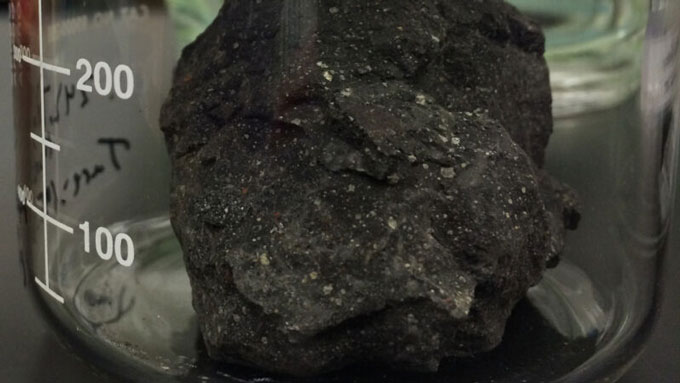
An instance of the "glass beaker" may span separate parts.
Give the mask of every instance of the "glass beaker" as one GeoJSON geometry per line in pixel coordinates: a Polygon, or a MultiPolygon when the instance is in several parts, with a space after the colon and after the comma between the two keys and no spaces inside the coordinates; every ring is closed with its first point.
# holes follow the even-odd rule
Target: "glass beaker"
{"type": "Polygon", "coordinates": [[[579,0],[567,2],[556,0],[510,0],[518,8],[535,18],[545,29],[547,40],[547,51],[546,55],[551,71],[551,80],[554,97],[554,112],[557,117],[612,107],[630,97],[640,86],[641,57],[639,53],[644,39],[649,0],[579,0]]]}
{"type": "MultiPolygon", "coordinates": [[[[263,371],[278,369],[251,356],[249,367],[225,359],[222,345],[243,335],[221,329],[253,324],[253,317],[207,300],[219,298],[226,288],[261,291],[263,286],[232,285],[239,258],[230,259],[229,273],[220,259],[227,245],[213,238],[230,237],[224,227],[252,234],[252,264],[262,270],[280,267],[282,247],[316,260],[319,270],[310,270],[298,284],[318,285],[324,308],[370,301],[376,292],[403,287],[376,268],[368,279],[349,266],[343,272],[357,281],[343,288],[327,282],[327,266],[354,264],[355,257],[384,266],[402,253],[353,249],[345,243],[397,237],[406,254],[430,254],[431,245],[462,263],[494,253],[494,246],[516,245],[512,238],[540,236],[538,230],[563,231],[537,225],[497,225],[520,206],[543,220],[550,206],[565,204],[564,219],[540,221],[570,227],[561,252],[562,233],[540,243],[541,280],[521,282],[529,289],[506,323],[502,342],[470,353],[458,349],[427,372],[408,372],[371,362],[371,356],[308,381],[555,382],[611,381],[618,377],[639,352],[652,322],[676,182],[678,123],[677,57],[679,18],[678,1],[577,1],[573,9],[598,4],[597,13],[621,21],[606,4],[631,4],[649,11],[617,38],[644,38],[644,44],[625,45],[625,77],[607,76],[616,100],[590,88],[564,90],[552,80],[559,114],[544,157],[547,136],[522,130],[523,125],[552,129],[546,67],[541,64],[542,36],[535,25],[498,1],[473,2],[397,1],[378,7],[375,2],[227,0],[224,9],[178,1],[145,0],[123,1],[12,0],[11,5],[17,157],[17,198],[21,210],[20,235],[27,278],[46,319],[97,365],[124,378],[145,381],[299,381],[263,371]],[[360,200],[334,199],[333,194],[304,194],[331,181],[347,195],[374,196],[373,187],[384,191],[380,207],[359,211],[360,200]],[[518,175],[515,165],[537,177],[510,197],[478,179],[518,175]],[[312,152],[315,167],[326,166],[324,178],[289,173],[271,163],[260,169],[252,164],[273,160],[298,167],[297,154],[307,163],[312,152]],[[447,243],[447,220],[461,210],[488,236],[462,233],[447,243]],[[460,190],[460,197],[433,206],[408,183],[435,185],[425,195],[435,198],[438,188],[460,190]],[[378,216],[385,224],[368,234],[355,231],[336,210],[363,224],[378,216]],[[560,195],[579,202],[544,200],[534,192],[543,188],[570,189],[560,195]],[[294,207],[305,229],[294,236],[283,236],[294,207]],[[410,137],[420,137],[431,123],[434,139],[410,148],[410,137]],[[299,250],[301,244],[331,243],[324,254],[299,250]],[[241,139],[254,149],[236,155],[229,145],[241,139]],[[284,246],[263,251],[255,242],[280,240],[284,246]],[[606,110],[579,114],[584,104],[601,103],[606,110]],[[295,146],[310,139],[323,141],[323,150],[295,146]],[[367,137],[380,144],[362,151],[352,150],[367,137]],[[266,217],[257,215],[267,204],[281,208],[266,217]],[[227,140],[222,134],[245,128],[253,130],[227,140]],[[423,245],[412,233],[427,224],[423,245]],[[177,52],[205,29],[179,60],[177,52]],[[390,149],[395,166],[381,168],[390,149]],[[496,134],[470,140],[479,130],[496,134]],[[360,128],[347,138],[344,132],[357,124],[360,128]],[[578,105],[562,103],[564,92],[578,105]],[[504,158],[522,163],[502,167],[504,158]],[[263,230],[263,218],[277,223],[263,230]],[[274,186],[253,179],[276,179],[274,186]],[[230,184],[235,173],[243,184],[230,184]],[[503,66],[515,58],[523,64],[503,66]],[[266,53],[280,58],[274,64],[266,53]]],[[[557,78],[568,71],[570,84],[601,77],[601,67],[575,65],[571,58],[612,52],[597,40],[574,56],[576,31],[552,31],[544,16],[548,62],[557,78]],[[568,45],[570,60],[553,59],[568,45]]],[[[482,297],[493,307],[511,281],[471,286],[464,272],[444,300],[434,290],[399,302],[438,302],[459,319],[481,310],[467,300],[482,297]]],[[[431,284],[437,269],[418,274],[417,262],[402,262],[405,290],[431,284]]],[[[262,353],[282,347],[273,329],[257,334],[262,353]]],[[[275,280],[268,292],[304,291],[264,273],[252,281],[275,280]]],[[[325,332],[295,332],[284,348],[297,352],[300,339],[324,337],[325,332]]],[[[374,312],[365,310],[324,330],[355,326],[374,312]]],[[[413,362],[419,353],[404,346],[405,357],[373,345],[369,350],[413,362]]],[[[512,253],[486,266],[493,277],[504,259],[520,260],[529,255],[512,253]]],[[[398,318],[417,330],[417,310],[398,318]]],[[[267,301],[272,315],[293,308],[267,301]]],[[[513,1],[530,14],[537,3],[513,1]]],[[[472,337],[460,340],[466,348],[478,344],[472,337]]],[[[308,310],[308,317],[324,317],[325,311],[308,310]]],[[[358,335],[350,341],[366,348],[358,335]]],[[[251,299],[265,306],[262,295],[251,299]]]]}

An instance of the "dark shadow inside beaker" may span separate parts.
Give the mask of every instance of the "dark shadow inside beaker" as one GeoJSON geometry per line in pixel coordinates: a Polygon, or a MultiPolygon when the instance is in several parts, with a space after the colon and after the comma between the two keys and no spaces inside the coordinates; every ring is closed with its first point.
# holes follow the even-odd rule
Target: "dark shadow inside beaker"
{"type": "Polygon", "coordinates": [[[220,378],[226,381],[240,382],[249,381],[280,383],[348,383],[405,382],[442,383],[446,382],[469,383],[505,383],[550,381],[563,376],[588,360],[596,351],[597,336],[572,340],[566,338],[556,331],[526,299],[518,304],[508,322],[504,339],[501,345],[493,351],[470,358],[449,359],[442,362],[439,372],[434,374],[426,374],[395,370],[391,367],[370,364],[350,366],[338,372],[313,378],[296,378],[267,374],[244,366],[214,362],[209,359],[200,339],[197,343],[199,357],[195,368],[189,375],[187,382],[197,376],[202,376],[220,378]]]}

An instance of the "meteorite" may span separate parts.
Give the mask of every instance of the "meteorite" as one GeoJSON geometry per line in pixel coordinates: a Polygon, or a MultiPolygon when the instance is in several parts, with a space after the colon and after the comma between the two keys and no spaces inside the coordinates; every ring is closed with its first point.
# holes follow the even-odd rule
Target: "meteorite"
{"type": "Polygon", "coordinates": [[[193,301],[207,350],[212,358],[250,364],[271,371],[297,375],[319,374],[359,361],[373,361],[421,371],[435,371],[443,358],[468,356],[492,349],[500,343],[510,311],[561,252],[565,228],[576,226],[576,198],[568,188],[546,174],[542,167],[552,124],[549,74],[543,57],[544,37],[537,26],[501,0],[362,0],[228,0],[211,26],[183,52],[176,71],[174,86],[162,110],[161,122],[172,162],[171,221],[182,246],[193,291],[193,301]]]}

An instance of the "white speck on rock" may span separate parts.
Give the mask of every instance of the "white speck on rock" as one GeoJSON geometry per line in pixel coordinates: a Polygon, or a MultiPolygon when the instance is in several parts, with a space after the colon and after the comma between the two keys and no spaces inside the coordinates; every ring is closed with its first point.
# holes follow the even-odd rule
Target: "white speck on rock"
{"type": "Polygon", "coordinates": [[[441,170],[440,172],[442,177],[449,179],[450,179],[454,178],[456,174],[454,169],[452,168],[441,168],[441,170]]]}
{"type": "Polygon", "coordinates": [[[265,266],[269,266],[270,264],[270,259],[269,259],[267,254],[265,253],[266,254],[261,254],[259,259],[261,264],[265,266]]]}

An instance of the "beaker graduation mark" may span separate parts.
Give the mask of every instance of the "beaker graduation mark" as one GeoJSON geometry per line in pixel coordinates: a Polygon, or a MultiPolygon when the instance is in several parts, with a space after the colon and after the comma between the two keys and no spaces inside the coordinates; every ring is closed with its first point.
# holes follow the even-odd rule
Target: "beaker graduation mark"
{"type": "MultiPolygon", "coordinates": [[[[33,202],[33,194],[27,185],[19,185],[18,196],[21,203],[26,206],[43,220],[44,257],[44,280],[35,276],[35,282],[49,295],[62,304],[65,299],[50,287],[48,225],[52,225],[69,234],[74,235],[74,228],[56,219],[48,214],[49,193],[46,171],[48,149],[58,152],[62,149],[60,145],[48,139],[46,134],[45,89],[45,70],[70,77],[72,69],[44,62],[43,31],[43,0],[37,0],[38,12],[38,30],[39,52],[36,58],[28,46],[13,46],[13,59],[18,62],[23,62],[38,68],[40,75],[40,109],[41,129],[40,134],[30,132],[30,138],[42,147],[42,193],[42,207],[36,206],[33,202]]],[[[80,58],[75,69],[90,68],[82,74],[76,88],[83,91],[83,95],[95,89],[100,96],[114,95],[123,100],[130,100],[134,94],[135,82],[133,70],[127,65],[121,64],[114,67],[105,62],[96,62],[93,68],[89,60],[80,58]],[[86,84],[89,80],[93,81],[94,87],[86,84]]],[[[107,228],[99,228],[96,238],[102,259],[115,254],[118,261],[123,267],[131,267],[134,261],[134,246],[133,239],[125,233],[111,233],[107,228]],[[108,241],[102,243],[102,237],[108,241]]],[[[130,147],[129,141],[121,139],[100,139],[99,144],[105,144],[110,146],[112,162],[116,170],[121,170],[116,155],[116,145],[123,145],[128,151],[130,147]]],[[[87,168],[83,170],[87,183],[104,169],[100,165],[91,174],[87,168]]],[[[77,184],[80,179],[80,172],[75,179],[77,184]]],[[[85,96],[84,103],[88,102],[85,96]]]]}
{"type": "MultiPolygon", "coordinates": [[[[42,0],[38,0],[39,56],[38,61],[26,56],[22,56],[23,61],[38,66],[40,73],[40,87],[41,135],[30,134],[32,138],[41,144],[42,150],[42,172],[43,196],[47,196],[46,157],[46,152],[48,147],[52,149],[59,148],[59,146],[46,140],[45,115],[44,74],[45,69],[70,76],[70,70],[53,65],[44,63],[43,36],[42,0]]],[[[36,276],[35,281],[41,288],[60,303],[64,304],[64,299],[50,288],[49,277],[49,258],[48,235],[48,222],[73,235],[73,229],[48,216],[46,201],[43,201],[42,210],[38,209],[29,200],[26,203],[28,207],[42,217],[43,221],[44,243],[45,271],[44,283],[36,276]]]]}
{"type": "Polygon", "coordinates": [[[26,204],[28,207],[43,219],[49,223],[70,234],[74,234],[74,229],[67,225],[62,223],[50,216],[43,213],[44,212],[34,205],[29,201],[27,201],[26,204]]]}
{"type": "Polygon", "coordinates": [[[42,70],[46,70],[51,71],[68,76],[72,75],[70,69],[51,64],[46,63],[42,62],[42,59],[38,60],[28,56],[22,55],[22,61],[40,68],[42,70]]]}
{"type": "Polygon", "coordinates": [[[59,145],[48,140],[43,139],[43,137],[39,136],[34,133],[31,132],[30,137],[34,140],[43,145],[51,149],[56,151],[60,151],[61,149],[60,145],[59,145]]]}

